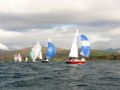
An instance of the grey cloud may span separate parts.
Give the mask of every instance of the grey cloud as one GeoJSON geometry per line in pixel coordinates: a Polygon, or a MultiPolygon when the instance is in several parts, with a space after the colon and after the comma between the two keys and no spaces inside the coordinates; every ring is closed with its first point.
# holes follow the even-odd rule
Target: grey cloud
{"type": "Polygon", "coordinates": [[[114,20],[108,21],[104,19],[103,20],[99,18],[98,17],[95,21],[93,17],[88,17],[88,19],[85,18],[90,15],[85,15],[78,12],[73,11],[73,12],[68,11],[68,12],[62,11],[64,12],[60,11],[62,12],[45,13],[29,14],[8,14],[10,13],[6,14],[0,14],[0,28],[14,30],[23,30],[39,28],[44,29],[52,28],[56,27],[60,25],[60,26],[69,25],[74,25],[72,24],[76,25],[81,28],[82,27],[109,27],[107,26],[113,27],[118,26],[120,25],[120,21],[112,21],[114,20]]]}
{"type": "MultiPolygon", "coordinates": [[[[99,48],[97,49],[108,48],[105,44],[109,44],[109,47],[119,47],[119,43],[118,41],[120,40],[119,35],[114,32],[116,34],[111,34],[112,31],[120,27],[120,8],[119,4],[120,0],[78,0],[72,1],[74,0],[68,0],[64,3],[65,0],[60,1],[52,0],[49,4],[47,0],[45,0],[44,4],[47,3],[47,5],[46,6],[42,5],[41,6],[42,2],[41,0],[40,3],[35,2],[31,0],[31,4],[29,1],[25,3],[23,0],[20,5],[25,4],[23,5],[24,7],[18,10],[21,10],[17,12],[18,8],[13,8],[13,13],[10,7],[10,11],[5,8],[1,8],[0,11],[0,29],[4,30],[5,31],[11,30],[14,35],[14,32],[19,32],[23,35],[12,37],[0,36],[1,41],[7,45],[12,48],[16,48],[16,47],[20,48],[31,45],[37,41],[38,40],[42,40],[40,41],[42,45],[47,45],[47,40],[49,35],[53,36],[53,40],[56,44],[58,48],[59,47],[61,46],[65,47],[70,48],[74,35],[75,32],[78,27],[80,34],[86,34],[91,37],[91,36],[95,37],[90,39],[92,39],[99,38],[95,40],[97,41],[92,42],[92,48],[99,48]],[[111,39],[109,40],[102,40],[105,38],[111,39]],[[66,47],[65,46],[63,42],[67,42],[66,47]],[[28,13],[27,10],[26,5],[28,5],[28,13]],[[118,42],[117,46],[116,42],[118,42]],[[5,9],[5,12],[1,12],[4,11],[5,9]],[[36,11],[37,9],[37,12],[33,12],[36,11]],[[58,7],[55,6],[59,5],[58,6],[58,7]],[[21,44],[21,46],[18,45],[21,44]],[[40,9],[41,11],[38,10],[40,9]]],[[[7,4],[5,2],[4,5],[6,5],[7,4]]],[[[11,4],[14,5],[14,3],[11,4]]],[[[5,7],[7,6],[2,6],[5,7]]]]}

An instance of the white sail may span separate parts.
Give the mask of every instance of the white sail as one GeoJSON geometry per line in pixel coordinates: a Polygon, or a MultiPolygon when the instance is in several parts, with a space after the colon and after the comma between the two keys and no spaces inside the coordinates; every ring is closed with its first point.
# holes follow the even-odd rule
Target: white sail
{"type": "Polygon", "coordinates": [[[23,61],[22,60],[22,56],[21,58],[20,52],[17,57],[19,62],[23,61]]]}
{"type": "Polygon", "coordinates": [[[40,50],[39,55],[39,59],[42,59],[42,50],[40,50]]]}
{"type": "Polygon", "coordinates": [[[26,56],[25,61],[26,62],[28,62],[28,58],[26,56]]]}
{"type": "Polygon", "coordinates": [[[48,42],[52,42],[50,36],[49,37],[48,42]]]}
{"type": "Polygon", "coordinates": [[[78,57],[78,30],[77,30],[74,38],[70,52],[69,57],[78,57]]]}
{"type": "Polygon", "coordinates": [[[42,59],[42,48],[40,44],[39,45],[39,54],[38,55],[39,59],[42,59]]]}
{"type": "Polygon", "coordinates": [[[15,53],[14,60],[16,63],[17,61],[17,55],[15,53]]]}
{"type": "Polygon", "coordinates": [[[33,46],[34,58],[35,60],[37,58],[42,59],[42,49],[40,43],[39,45],[39,40],[35,46],[33,46]]]}

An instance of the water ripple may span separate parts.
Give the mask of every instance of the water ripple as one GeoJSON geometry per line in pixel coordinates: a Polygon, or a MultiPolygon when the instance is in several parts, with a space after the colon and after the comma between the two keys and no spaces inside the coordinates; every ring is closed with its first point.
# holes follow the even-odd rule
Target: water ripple
{"type": "Polygon", "coordinates": [[[52,62],[47,64],[37,63],[8,63],[0,62],[0,86],[1,90],[120,90],[120,71],[119,73],[120,68],[119,61],[95,61],[90,61],[85,65],[72,65],[66,64],[63,62],[52,62]]]}

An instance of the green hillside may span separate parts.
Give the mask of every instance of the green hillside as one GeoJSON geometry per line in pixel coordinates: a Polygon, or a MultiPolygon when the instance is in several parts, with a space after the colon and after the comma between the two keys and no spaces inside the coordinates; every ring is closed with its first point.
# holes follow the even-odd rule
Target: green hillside
{"type": "MultiPolygon", "coordinates": [[[[91,54],[89,58],[86,59],[91,60],[120,60],[120,53],[114,52],[109,52],[101,50],[91,50],[91,54]]],[[[20,50],[6,51],[2,51],[2,54],[0,51],[0,60],[11,61],[13,61],[14,57],[14,55],[20,53],[24,61],[26,56],[30,59],[28,60],[31,60],[29,54],[29,53],[31,49],[32,48],[25,48],[20,50]]],[[[61,61],[66,59],[67,57],[68,59],[69,51],[69,50],[58,48],[57,49],[57,54],[55,58],[54,57],[55,62],[56,60],[60,60],[61,61]]],[[[47,48],[43,47],[42,50],[43,54],[43,58],[45,58],[47,48]]]]}

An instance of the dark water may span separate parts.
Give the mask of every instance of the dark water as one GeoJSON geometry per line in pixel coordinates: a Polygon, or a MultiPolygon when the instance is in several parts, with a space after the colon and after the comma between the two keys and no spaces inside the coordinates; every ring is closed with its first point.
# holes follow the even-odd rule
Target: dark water
{"type": "Polygon", "coordinates": [[[120,90],[120,61],[90,61],[85,65],[72,65],[66,64],[63,62],[52,62],[48,64],[38,63],[17,63],[9,62],[11,63],[0,62],[0,90],[120,90]]]}

